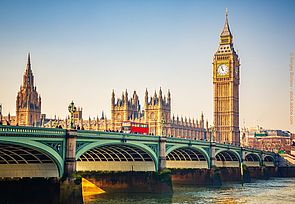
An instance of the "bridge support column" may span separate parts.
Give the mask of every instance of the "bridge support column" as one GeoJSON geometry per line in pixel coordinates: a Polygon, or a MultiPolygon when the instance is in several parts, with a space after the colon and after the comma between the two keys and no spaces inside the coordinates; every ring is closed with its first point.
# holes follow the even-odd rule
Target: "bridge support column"
{"type": "Polygon", "coordinates": [[[69,176],[76,171],[76,147],[77,131],[75,130],[67,130],[66,137],[66,151],[64,169],[64,177],[68,177],[69,176]]]}
{"type": "Polygon", "coordinates": [[[242,157],[241,158],[243,162],[245,161],[246,157],[246,152],[243,147],[242,149],[241,147],[241,153],[242,157]]]}
{"type": "Polygon", "coordinates": [[[214,142],[210,142],[210,167],[209,165],[210,171],[210,182],[212,186],[220,186],[222,185],[221,176],[221,170],[214,165],[216,165],[215,160],[215,152],[216,144],[214,142]]]}
{"type": "Polygon", "coordinates": [[[216,147],[215,143],[211,142],[213,143],[210,143],[210,170],[214,165],[215,167],[215,145],[216,147]]]}
{"type": "Polygon", "coordinates": [[[261,151],[261,164],[260,164],[263,168],[264,164],[264,156],[265,156],[261,151]]]}
{"type": "MultiPolygon", "coordinates": [[[[242,168],[243,168],[244,162],[246,158],[246,153],[243,148],[242,146],[240,149],[241,162],[240,160],[240,168],[242,168]]],[[[242,169],[241,169],[241,173],[243,173],[242,169]]]]}
{"type": "Polygon", "coordinates": [[[158,172],[159,172],[165,168],[166,168],[166,137],[160,137],[159,140],[159,157],[158,168],[158,172]]]}

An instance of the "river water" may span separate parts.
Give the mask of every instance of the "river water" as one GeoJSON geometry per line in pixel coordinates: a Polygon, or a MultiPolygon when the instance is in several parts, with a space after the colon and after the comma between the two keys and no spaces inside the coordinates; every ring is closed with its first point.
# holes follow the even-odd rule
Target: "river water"
{"type": "Polygon", "coordinates": [[[103,194],[91,197],[84,198],[84,202],[88,204],[103,203],[127,204],[132,203],[149,204],[168,203],[179,204],[183,203],[187,204],[210,203],[250,203],[273,204],[277,203],[282,204],[295,204],[295,178],[273,178],[268,180],[258,180],[243,185],[235,183],[225,184],[219,188],[211,188],[187,186],[174,186],[174,192],[172,196],[166,196],[154,194],[112,194],[114,195],[103,194]]]}

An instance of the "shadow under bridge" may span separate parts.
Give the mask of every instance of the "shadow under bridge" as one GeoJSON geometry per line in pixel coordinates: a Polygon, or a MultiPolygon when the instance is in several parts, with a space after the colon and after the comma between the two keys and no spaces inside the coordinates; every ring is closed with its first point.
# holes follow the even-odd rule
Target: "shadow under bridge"
{"type": "Polygon", "coordinates": [[[78,158],[77,163],[77,171],[156,171],[156,167],[155,162],[151,156],[147,152],[141,148],[132,145],[118,144],[110,144],[108,145],[98,146],[90,149],[85,152],[78,158]]]}
{"type": "Polygon", "coordinates": [[[59,169],[55,161],[46,154],[36,148],[13,144],[0,143],[0,177],[4,178],[7,177],[11,178],[24,177],[59,177],[59,169]]]}
{"type": "Polygon", "coordinates": [[[216,162],[215,162],[217,167],[239,167],[240,163],[240,159],[238,154],[236,152],[228,150],[224,150],[219,152],[218,152],[215,157],[216,158],[216,162]]]}
{"type": "Polygon", "coordinates": [[[178,169],[195,169],[208,168],[208,159],[206,159],[206,155],[199,150],[194,148],[184,147],[180,148],[175,149],[168,153],[166,157],[166,164],[167,168],[178,169]]]}

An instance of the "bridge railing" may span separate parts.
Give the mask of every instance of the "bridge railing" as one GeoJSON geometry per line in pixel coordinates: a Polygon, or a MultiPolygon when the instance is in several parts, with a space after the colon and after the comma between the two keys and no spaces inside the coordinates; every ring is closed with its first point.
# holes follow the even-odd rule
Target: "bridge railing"
{"type": "Polygon", "coordinates": [[[46,128],[34,127],[16,126],[4,126],[0,125],[0,136],[23,136],[25,135],[32,136],[36,135],[41,136],[65,136],[66,134],[66,130],[62,129],[52,128],[46,128]]]}
{"type": "Polygon", "coordinates": [[[78,130],[78,137],[96,137],[101,138],[105,137],[112,138],[123,138],[130,139],[134,138],[135,139],[139,139],[158,140],[159,138],[159,136],[148,135],[138,134],[125,133],[115,132],[98,131],[92,130],[78,130]]]}
{"type": "Polygon", "coordinates": [[[171,137],[167,137],[167,142],[179,143],[183,143],[198,144],[209,145],[207,144],[211,143],[205,140],[197,140],[191,139],[181,138],[171,137]]]}
{"type": "MultiPolygon", "coordinates": [[[[6,126],[0,125],[0,136],[38,136],[45,137],[50,136],[61,137],[65,137],[67,133],[65,129],[53,128],[30,127],[28,126],[6,126]]],[[[78,130],[78,137],[90,137],[105,138],[103,137],[118,139],[118,138],[122,139],[126,138],[132,140],[145,140],[154,141],[159,140],[159,136],[124,133],[116,132],[110,132],[90,130],[78,130]]],[[[211,142],[204,140],[195,140],[183,138],[167,137],[167,142],[189,144],[207,145],[211,142]]],[[[241,148],[245,151],[269,155],[275,156],[275,153],[267,151],[258,150],[245,147],[241,148]]],[[[231,149],[240,149],[241,147],[228,144],[219,143],[215,143],[216,147],[219,147],[231,149]]]]}

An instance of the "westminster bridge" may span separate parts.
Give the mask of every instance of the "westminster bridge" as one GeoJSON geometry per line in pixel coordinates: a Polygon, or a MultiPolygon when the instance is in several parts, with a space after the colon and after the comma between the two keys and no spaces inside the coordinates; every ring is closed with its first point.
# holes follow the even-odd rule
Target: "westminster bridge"
{"type": "Polygon", "coordinates": [[[53,128],[23,127],[17,126],[0,126],[0,178],[35,177],[61,177],[69,175],[76,171],[108,171],[125,172],[136,171],[141,172],[145,171],[158,172],[165,168],[176,169],[209,169],[213,167],[218,167],[237,168],[244,164],[249,167],[275,167],[277,164],[277,158],[275,153],[206,141],[167,137],[109,132],[105,132],[81,130],[69,130],[53,128]]]}

